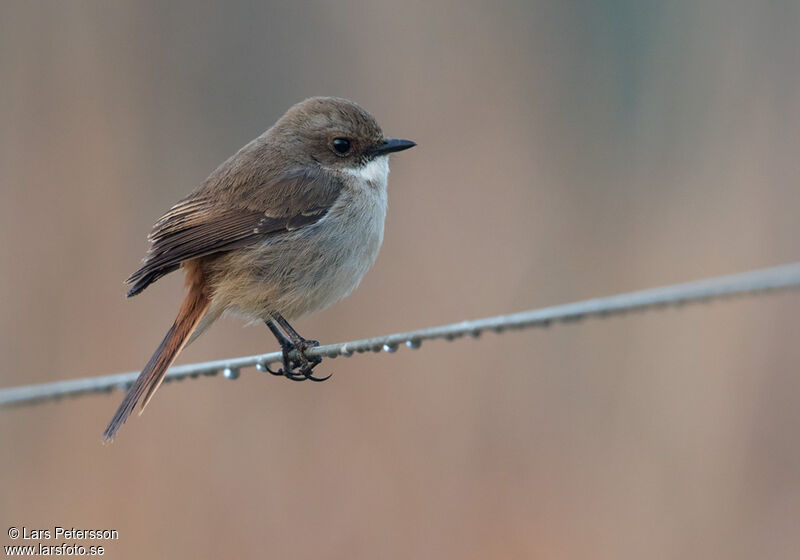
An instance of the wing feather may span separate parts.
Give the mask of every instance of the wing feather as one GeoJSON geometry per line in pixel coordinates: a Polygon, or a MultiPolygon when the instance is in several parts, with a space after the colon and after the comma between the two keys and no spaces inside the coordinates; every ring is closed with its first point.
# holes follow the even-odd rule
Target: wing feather
{"type": "Polygon", "coordinates": [[[184,261],[230,250],[262,241],[265,237],[295,230],[316,223],[326,214],[339,195],[342,185],[316,170],[293,168],[268,185],[259,185],[272,195],[267,208],[258,210],[226,200],[220,201],[197,192],[175,205],[156,222],[148,238],[151,244],[142,266],[127,279],[126,283],[131,284],[128,297],[138,294],[154,281],[179,268],[184,261]]]}

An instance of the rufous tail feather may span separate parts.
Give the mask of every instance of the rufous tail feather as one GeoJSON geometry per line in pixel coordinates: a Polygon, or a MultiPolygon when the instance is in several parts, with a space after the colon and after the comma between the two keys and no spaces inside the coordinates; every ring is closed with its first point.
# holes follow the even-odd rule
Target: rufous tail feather
{"type": "Polygon", "coordinates": [[[104,441],[110,441],[124,423],[139,401],[142,400],[140,413],[144,410],[163,380],[167,370],[187,343],[203,316],[209,308],[210,302],[199,282],[193,282],[173,324],[129,391],[107,427],[103,436],[104,441]]]}

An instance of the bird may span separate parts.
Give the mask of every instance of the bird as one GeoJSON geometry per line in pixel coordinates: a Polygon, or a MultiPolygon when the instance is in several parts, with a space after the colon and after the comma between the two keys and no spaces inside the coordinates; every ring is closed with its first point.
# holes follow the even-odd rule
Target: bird
{"type": "Polygon", "coordinates": [[[187,293],[174,322],[124,398],[103,434],[104,442],[112,439],[138,404],[142,413],[164,379],[166,371],[183,349],[224,313],[235,314],[250,322],[264,322],[279,343],[282,351],[282,368],[270,372],[297,381],[325,381],[312,372],[322,359],[305,353],[320,343],[302,337],[288,322],[326,308],[352,293],[375,261],[383,240],[390,154],[416,146],[414,141],[385,137],[375,117],[353,101],[335,97],[311,97],[292,106],[274,125],[222,163],[204,182],[156,221],[148,238],[150,246],[140,268],[127,279],[129,297],[139,294],[159,278],[183,268],[187,293]]]}

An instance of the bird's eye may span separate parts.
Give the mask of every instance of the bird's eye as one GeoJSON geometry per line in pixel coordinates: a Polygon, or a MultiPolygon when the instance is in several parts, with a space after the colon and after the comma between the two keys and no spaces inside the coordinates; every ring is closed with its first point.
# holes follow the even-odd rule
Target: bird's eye
{"type": "Polygon", "coordinates": [[[351,143],[349,139],[341,137],[333,138],[332,146],[336,153],[340,155],[346,155],[350,151],[351,147],[351,143]]]}

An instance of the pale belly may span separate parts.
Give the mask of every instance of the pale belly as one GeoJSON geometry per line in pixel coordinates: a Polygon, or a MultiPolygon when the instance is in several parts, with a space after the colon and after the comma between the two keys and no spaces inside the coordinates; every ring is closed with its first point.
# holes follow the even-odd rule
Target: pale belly
{"type": "Polygon", "coordinates": [[[219,287],[212,300],[215,309],[233,312],[251,320],[267,320],[274,311],[290,320],[326,308],[350,294],[358,285],[375,261],[382,242],[386,209],[385,181],[381,188],[358,193],[345,192],[322,220],[308,227],[272,238],[246,252],[240,252],[223,266],[231,270],[248,271],[228,277],[219,287]]]}

